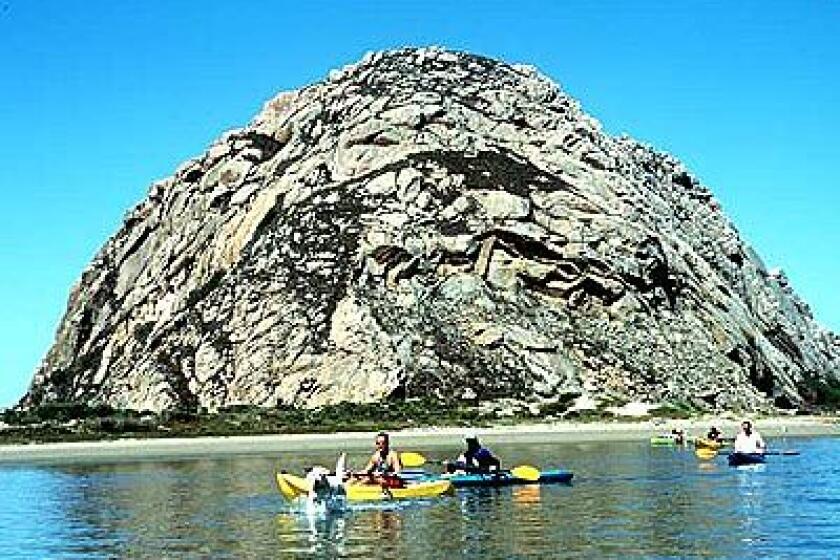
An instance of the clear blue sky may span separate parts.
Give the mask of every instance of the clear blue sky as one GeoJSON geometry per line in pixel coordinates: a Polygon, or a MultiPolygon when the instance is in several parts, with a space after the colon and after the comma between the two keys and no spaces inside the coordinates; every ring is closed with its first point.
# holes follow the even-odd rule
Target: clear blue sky
{"type": "Polygon", "coordinates": [[[678,156],[713,190],[741,232],[771,266],[781,266],[822,323],[840,332],[840,299],[834,291],[840,277],[840,172],[840,3],[835,1],[653,2],[492,2],[308,2],[0,0],[0,314],[0,407],[12,404],[26,390],[33,371],[52,340],[70,288],[95,252],[120,225],[123,214],[144,196],[151,181],[170,175],[180,162],[203,151],[223,130],[245,124],[274,93],[323,79],[329,70],[357,60],[367,51],[403,46],[437,44],[537,66],[570,93],[613,134],[624,132],[678,156]]]}

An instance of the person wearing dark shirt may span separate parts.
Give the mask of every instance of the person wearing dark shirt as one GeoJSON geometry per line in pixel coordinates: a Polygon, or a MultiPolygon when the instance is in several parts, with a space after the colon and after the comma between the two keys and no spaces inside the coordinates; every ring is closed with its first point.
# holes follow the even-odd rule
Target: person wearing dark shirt
{"type": "Polygon", "coordinates": [[[480,444],[477,434],[469,433],[465,437],[466,449],[458,458],[455,462],[448,462],[444,464],[447,472],[463,471],[469,473],[477,473],[498,471],[501,467],[500,460],[492,454],[490,450],[480,444]]]}

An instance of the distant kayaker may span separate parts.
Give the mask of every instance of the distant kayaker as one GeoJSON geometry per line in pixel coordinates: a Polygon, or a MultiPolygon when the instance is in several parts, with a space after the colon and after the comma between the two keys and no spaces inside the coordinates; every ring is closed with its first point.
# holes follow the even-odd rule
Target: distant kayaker
{"type": "Polygon", "coordinates": [[[475,433],[470,432],[465,435],[466,450],[458,458],[455,462],[444,462],[445,471],[450,472],[463,471],[468,473],[475,472],[490,472],[499,470],[501,466],[499,459],[493,455],[491,451],[480,444],[478,437],[475,433]]]}
{"type": "Polygon", "coordinates": [[[745,453],[749,454],[764,453],[766,448],[764,441],[758,431],[754,430],[750,421],[742,422],[740,430],[734,441],[733,451],[739,453],[745,453]]]}
{"type": "Polygon", "coordinates": [[[685,434],[682,429],[674,428],[671,433],[671,437],[672,437],[676,445],[685,445],[685,434]]]}
{"type": "Polygon", "coordinates": [[[373,482],[390,486],[397,486],[402,484],[397,476],[401,472],[402,466],[398,454],[390,448],[390,439],[388,433],[381,432],[376,435],[375,442],[376,449],[364,469],[362,474],[367,477],[373,482]]]}
{"type": "Polygon", "coordinates": [[[720,431],[716,426],[712,426],[709,430],[707,434],[706,439],[711,441],[720,443],[723,439],[723,435],[720,431]]]}

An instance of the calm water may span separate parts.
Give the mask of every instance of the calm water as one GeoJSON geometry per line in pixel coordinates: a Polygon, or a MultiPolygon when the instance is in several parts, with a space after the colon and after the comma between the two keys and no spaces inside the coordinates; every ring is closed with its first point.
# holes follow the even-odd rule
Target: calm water
{"type": "MultiPolygon", "coordinates": [[[[467,490],[436,502],[355,507],[342,515],[314,517],[288,509],[273,486],[272,472],[280,465],[291,470],[315,463],[330,464],[335,457],[322,454],[207,459],[172,462],[151,461],[98,465],[0,467],[0,558],[462,558],[840,558],[840,439],[826,438],[771,440],[771,447],[801,449],[801,456],[770,457],[766,465],[741,469],[728,468],[723,459],[700,463],[690,450],[653,448],[640,444],[494,446],[508,464],[560,465],[576,472],[574,485],[467,490]]],[[[360,464],[363,454],[356,454],[353,463],[360,464]]],[[[419,449],[437,456],[441,451],[419,449]]]]}

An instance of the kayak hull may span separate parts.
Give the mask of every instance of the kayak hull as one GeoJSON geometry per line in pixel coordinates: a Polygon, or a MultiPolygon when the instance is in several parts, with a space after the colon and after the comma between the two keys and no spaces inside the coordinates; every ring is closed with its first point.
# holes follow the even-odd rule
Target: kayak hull
{"type": "Polygon", "coordinates": [[[718,450],[724,448],[729,448],[732,444],[731,440],[729,441],[724,440],[724,441],[710,439],[708,438],[699,437],[694,440],[695,448],[702,448],[718,450]]]}
{"type": "Polygon", "coordinates": [[[701,448],[704,449],[717,450],[722,447],[722,443],[718,441],[706,438],[699,437],[695,439],[695,447],[699,449],[701,448]]]}
{"type": "Polygon", "coordinates": [[[465,487],[496,487],[529,484],[535,484],[570,483],[573,477],[572,473],[568,471],[556,470],[541,472],[538,480],[528,480],[521,478],[517,478],[510,473],[492,474],[484,474],[474,473],[466,474],[444,475],[440,478],[451,481],[454,487],[458,488],[465,487]]]}
{"type": "Polygon", "coordinates": [[[413,499],[434,498],[453,493],[453,486],[450,481],[441,480],[439,481],[426,481],[406,484],[403,488],[393,488],[383,489],[380,485],[366,484],[351,484],[346,487],[348,501],[371,501],[413,499]]]}
{"type": "Polygon", "coordinates": [[[654,436],[650,438],[650,446],[676,446],[677,444],[676,440],[670,436],[654,436]]]}
{"type": "Polygon", "coordinates": [[[766,459],[765,455],[761,453],[746,453],[734,452],[728,455],[728,462],[730,466],[736,466],[760,464],[765,463],[766,459]]]}
{"type": "Polygon", "coordinates": [[[699,459],[704,460],[709,460],[715,458],[718,454],[718,450],[709,448],[697,447],[695,450],[695,454],[699,459]]]}
{"type": "Polygon", "coordinates": [[[423,471],[413,472],[408,475],[415,480],[445,480],[450,482],[454,488],[477,487],[497,487],[532,484],[570,484],[574,473],[559,468],[540,472],[539,480],[530,480],[516,477],[511,472],[491,473],[445,474],[431,474],[423,471]]]}
{"type": "MultiPolygon", "coordinates": [[[[451,482],[446,480],[425,480],[416,482],[411,482],[400,488],[391,488],[383,489],[380,485],[358,483],[345,485],[346,499],[350,501],[372,501],[434,498],[453,493],[453,486],[451,482]]],[[[311,485],[305,478],[284,472],[277,472],[276,477],[277,487],[283,497],[289,501],[294,501],[306,498],[310,491],[311,485]]]]}

